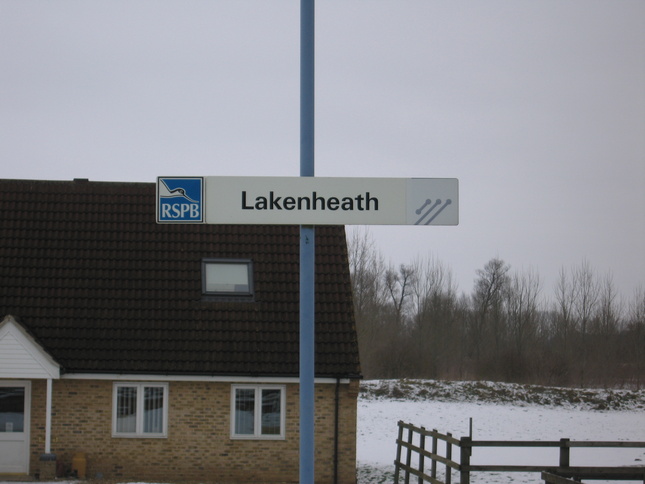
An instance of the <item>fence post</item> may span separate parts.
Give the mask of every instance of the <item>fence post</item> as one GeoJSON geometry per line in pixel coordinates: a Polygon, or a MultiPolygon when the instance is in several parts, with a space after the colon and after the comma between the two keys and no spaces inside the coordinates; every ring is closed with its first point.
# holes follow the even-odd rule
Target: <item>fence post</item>
{"type": "Polygon", "coordinates": [[[560,441],[560,448],[559,467],[565,468],[570,466],[570,447],[569,445],[570,439],[566,438],[562,438],[560,441]]]}
{"type": "MultiPolygon", "coordinates": [[[[433,429],[432,448],[432,450],[433,456],[436,456],[438,451],[438,439],[436,435],[437,431],[437,429],[433,429]]],[[[436,480],[437,474],[437,463],[434,457],[432,457],[431,464],[431,477],[436,480]]]]}
{"type": "MultiPolygon", "coordinates": [[[[421,427],[420,440],[420,447],[421,451],[419,454],[419,470],[423,475],[424,469],[424,457],[425,443],[425,439],[426,435],[425,434],[426,430],[425,427],[421,427]]],[[[418,476],[418,484],[422,484],[423,480],[421,476],[418,476]]]]}
{"type": "Polygon", "coordinates": [[[470,459],[472,452],[472,444],[471,446],[472,439],[469,437],[461,437],[460,442],[460,484],[470,484],[470,459]]]}
{"type": "MultiPolygon", "coordinates": [[[[450,466],[446,462],[445,471],[445,484],[452,484],[452,471],[450,466]]],[[[447,440],[446,443],[446,458],[448,461],[452,461],[452,443],[447,440]]],[[[447,435],[450,439],[452,437],[452,433],[447,433],[447,435]]]]}
{"type": "Polygon", "coordinates": [[[400,460],[401,458],[401,446],[403,435],[403,425],[402,427],[403,422],[399,420],[398,425],[399,429],[397,443],[397,450],[395,464],[395,475],[394,480],[395,484],[399,483],[400,460]]]}
{"type": "Polygon", "coordinates": [[[410,478],[410,472],[412,457],[412,452],[413,432],[413,428],[409,426],[408,431],[408,443],[406,461],[405,479],[404,480],[405,484],[409,484],[410,478]]]}

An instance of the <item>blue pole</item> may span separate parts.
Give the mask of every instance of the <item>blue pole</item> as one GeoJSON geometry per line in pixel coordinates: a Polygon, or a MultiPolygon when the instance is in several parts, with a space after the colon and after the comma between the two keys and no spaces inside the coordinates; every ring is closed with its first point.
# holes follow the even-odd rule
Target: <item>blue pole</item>
{"type": "Polygon", "coordinates": [[[314,36],[315,24],[315,0],[301,0],[301,68],[300,73],[301,77],[300,92],[300,176],[314,176],[314,72],[315,50],[314,36]]]}
{"type": "Polygon", "coordinates": [[[314,313],[315,301],[313,288],[314,284],[314,270],[315,248],[314,242],[315,232],[314,227],[301,225],[300,235],[300,365],[300,484],[314,484],[314,380],[315,376],[314,363],[315,345],[314,330],[315,326],[314,313]]]}
{"type": "MultiPolygon", "coordinates": [[[[300,226],[300,397],[300,465],[299,470],[300,484],[314,484],[314,418],[315,342],[315,297],[314,293],[315,273],[315,228],[311,226],[300,226]]],[[[314,177],[314,52],[315,0],[301,0],[300,109],[300,177],[314,177]]]]}

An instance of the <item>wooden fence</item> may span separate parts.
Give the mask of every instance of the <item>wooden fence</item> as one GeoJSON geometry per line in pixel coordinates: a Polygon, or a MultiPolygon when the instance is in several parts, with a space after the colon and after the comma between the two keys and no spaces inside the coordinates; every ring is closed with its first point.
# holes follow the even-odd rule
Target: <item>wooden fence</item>
{"type": "Polygon", "coordinates": [[[577,482],[581,479],[624,480],[642,480],[645,484],[645,467],[574,467],[570,466],[570,448],[645,448],[645,442],[573,441],[569,439],[561,439],[557,441],[491,441],[473,440],[469,437],[454,438],[450,433],[442,434],[435,430],[430,430],[399,421],[398,426],[397,451],[395,463],[395,484],[399,484],[401,476],[406,484],[409,484],[411,476],[415,476],[418,483],[428,482],[432,484],[452,484],[453,470],[460,484],[470,484],[470,472],[540,472],[545,483],[552,484],[562,484],[570,482],[577,482]],[[472,449],[478,447],[496,447],[500,448],[519,447],[527,448],[556,447],[560,449],[558,466],[484,465],[471,465],[472,449]],[[453,460],[453,454],[459,454],[459,462],[453,460]],[[443,476],[438,471],[438,465],[443,467],[443,476]],[[401,458],[405,449],[405,459],[401,458]],[[407,436],[403,435],[407,429],[407,436]]]}

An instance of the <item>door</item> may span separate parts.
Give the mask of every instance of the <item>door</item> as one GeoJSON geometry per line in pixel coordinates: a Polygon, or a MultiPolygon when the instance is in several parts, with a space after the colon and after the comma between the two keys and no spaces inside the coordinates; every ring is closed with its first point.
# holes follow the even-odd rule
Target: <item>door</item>
{"type": "Polygon", "coordinates": [[[29,470],[29,435],[30,413],[30,396],[31,384],[27,381],[0,381],[0,473],[27,474],[29,470]]]}

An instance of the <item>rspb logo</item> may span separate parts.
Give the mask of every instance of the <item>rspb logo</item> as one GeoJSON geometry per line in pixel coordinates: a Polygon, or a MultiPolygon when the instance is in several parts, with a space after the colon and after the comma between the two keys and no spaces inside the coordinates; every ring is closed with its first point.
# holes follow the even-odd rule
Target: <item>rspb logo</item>
{"type": "Polygon", "coordinates": [[[204,222],[203,213],[204,184],[203,177],[157,177],[157,223],[200,223],[204,222]]]}

